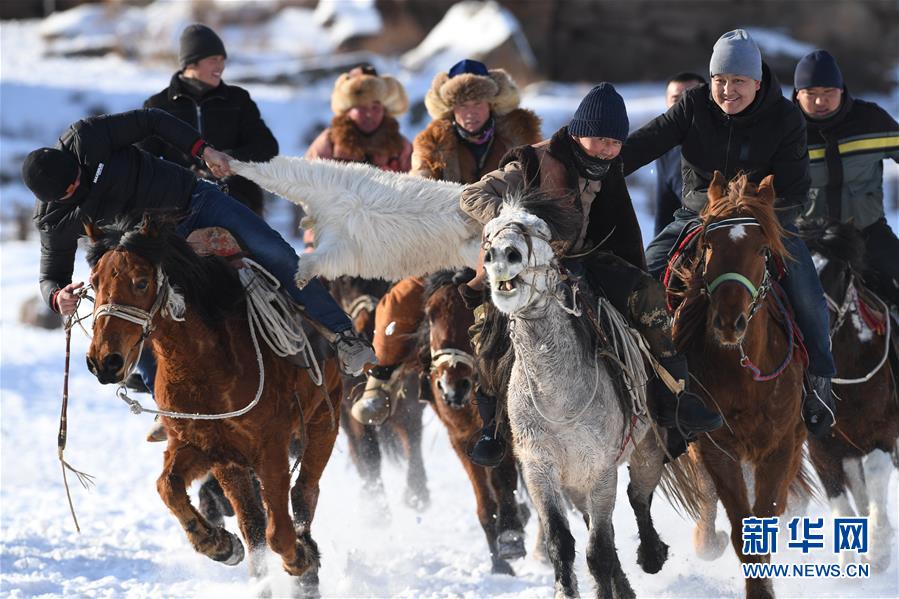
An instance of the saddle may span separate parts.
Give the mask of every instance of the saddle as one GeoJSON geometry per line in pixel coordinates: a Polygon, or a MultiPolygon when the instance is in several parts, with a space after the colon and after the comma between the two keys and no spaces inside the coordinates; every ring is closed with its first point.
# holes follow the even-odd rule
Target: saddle
{"type": "MultiPolygon", "coordinates": [[[[221,257],[227,262],[239,273],[245,269],[248,276],[240,276],[248,292],[258,276],[248,260],[252,258],[251,254],[245,250],[228,230],[221,227],[209,227],[193,231],[186,239],[197,254],[203,256],[215,255],[221,257]]],[[[310,330],[308,319],[302,318],[302,309],[282,288],[279,292],[285,302],[291,309],[294,318],[301,318],[306,333],[311,342],[314,330],[310,330]]],[[[302,368],[312,368],[306,352],[301,351],[284,357],[291,363],[302,368]]],[[[316,354],[323,355],[324,347],[315,347],[316,354]]]]}

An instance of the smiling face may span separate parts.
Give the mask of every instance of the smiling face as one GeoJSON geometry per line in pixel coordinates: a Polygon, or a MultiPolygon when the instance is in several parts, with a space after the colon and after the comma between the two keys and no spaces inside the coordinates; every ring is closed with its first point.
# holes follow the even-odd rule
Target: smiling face
{"type": "Polygon", "coordinates": [[[212,87],[216,87],[222,82],[222,75],[225,68],[226,58],[222,55],[214,55],[202,59],[185,67],[183,73],[185,77],[198,80],[212,87]]]}
{"type": "Polygon", "coordinates": [[[484,265],[490,285],[493,303],[503,314],[512,315],[542,305],[550,286],[547,267],[551,268],[555,255],[548,241],[552,234],[544,221],[521,209],[505,206],[499,216],[485,226],[484,235],[488,248],[485,254],[484,265]]]}
{"type": "Polygon", "coordinates": [[[735,115],[746,109],[753,101],[762,83],[742,75],[726,74],[720,74],[712,77],[711,90],[713,100],[727,115],[735,115]]]}
{"type": "Polygon", "coordinates": [[[347,113],[347,117],[353,122],[360,131],[367,134],[374,132],[381,124],[384,118],[385,110],[380,101],[374,101],[353,106],[347,113]]]}

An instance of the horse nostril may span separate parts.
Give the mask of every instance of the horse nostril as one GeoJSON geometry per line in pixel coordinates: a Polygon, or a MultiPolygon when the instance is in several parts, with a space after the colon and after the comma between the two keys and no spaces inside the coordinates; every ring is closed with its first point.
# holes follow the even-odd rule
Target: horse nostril
{"type": "Polygon", "coordinates": [[[720,315],[716,315],[713,321],[713,326],[716,328],[714,329],[723,330],[724,326],[723,320],[722,319],[720,315]]]}
{"type": "Polygon", "coordinates": [[[735,331],[742,333],[746,328],[748,323],[745,315],[741,314],[735,321],[735,331]]]}
{"type": "Polygon", "coordinates": [[[96,375],[97,370],[96,369],[96,364],[94,360],[88,355],[86,357],[86,361],[88,369],[91,373],[96,375]]]}
{"type": "Polygon", "coordinates": [[[125,363],[121,355],[117,353],[111,353],[103,361],[103,370],[108,373],[115,373],[119,371],[125,363]]]}
{"type": "Polygon", "coordinates": [[[464,401],[464,399],[468,394],[471,388],[471,381],[466,378],[457,382],[456,387],[457,395],[459,396],[460,400],[464,401]]]}
{"type": "Polygon", "coordinates": [[[441,393],[444,393],[444,389],[443,385],[442,380],[439,379],[436,381],[436,385],[438,389],[441,393]]]}
{"type": "Polygon", "coordinates": [[[518,263],[522,261],[522,256],[520,252],[516,248],[512,247],[507,250],[507,259],[509,263],[518,263]]]}
{"type": "Polygon", "coordinates": [[[493,248],[486,250],[484,257],[484,262],[487,263],[491,262],[493,259],[493,252],[494,252],[493,248]]]}

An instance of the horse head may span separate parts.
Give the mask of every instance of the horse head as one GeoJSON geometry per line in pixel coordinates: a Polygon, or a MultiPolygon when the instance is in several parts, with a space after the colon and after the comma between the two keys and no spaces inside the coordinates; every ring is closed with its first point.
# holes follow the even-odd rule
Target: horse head
{"type": "Polygon", "coordinates": [[[206,322],[216,320],[231,310],[243,296],[243,288],[236,273],[222,260],[216,256],[199,257],[175,230],[178,214],[147,214],[136,227],[126,218],[105,229],[90,225],[86,230],[91,243],[87,256],[91,269],[90,283],[95,293],[95,304],[92,341],[87,354],[87,364],[90,371],[104,384],[121,382],[130,374],[139,360],[145,344],[162,320],[184,320],[188,305],[193,304],[199,316],[206,322]]]}
{"type": "Polygon", "coordinates": [[[436,397],[441,398],[447,406],[454,410],[461,409],[467,405],[474,391],[477,371],[468,331],[474,322],[471,310],[466,308],[462,299],[456,289],[457,278],[448,279],[446,275],[455,273],[446,271],[432,276],[427,280],[425,310],[428,326],[428,341],[431,357],[431,378],[436,397]]]}
{"type": "Polygon", "coordinates": [[[783,232],[774,209],[775,192],[773,186],[773,176],[767,176],[757,187],[744,175],[737,176],[725,187],[724,177],[716,171],[708,191],[709,200],[702,213],[704,229],[700,243],[702,250],[701,260],[702,280],[709,299],[708,321],[716,339],[722,346],[736,346],[742,342],[750,320],[757,309],[762,305],[769,288],[772,255],[788,258],[782,239],[783,232]]]}
{"type": "Polygon", "coordinates": [[[554,251],[550,244],[552,237],[550,227],[545,221],[514,202],[505,202],[499,216],[487,223],[484,230],[484,266],[490,285],[492,302],[499,311],[510,316],[534,310],[546,302],[549,294],[554,292],[559,274],[554,251]]]}
{"type": "Polygon", "coordinates": [[[852,222],[842,222],[831,219],[817,219],[800,221],[799,226],[800,235],[808,247],[826,295],[836,301],[840,301],[847,290],[853,277],[861,277],[867,270],[865,262],[865,243],[861,233],[852,222]]]}

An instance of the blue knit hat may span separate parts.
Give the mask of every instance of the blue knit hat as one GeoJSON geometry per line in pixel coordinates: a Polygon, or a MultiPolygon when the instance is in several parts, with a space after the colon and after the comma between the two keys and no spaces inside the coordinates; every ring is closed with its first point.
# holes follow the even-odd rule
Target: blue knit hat
{"type": "Polygon", "coordinates": [[[575,137],[605,137],[625,142],[629,131],[629,121],[624,101],[611,83],[603,82],[592,89],[581,102],[568,126],[568,132],[575,137]]]}
{"type": "Polygon", "coordinates": [[[796,67],[794,75],[794,89],[799,90],[814,87],[837,88],[843,88],[844,83],[841,71],[834,57],[828,52],[824,50],[816,50],[801,59],[796,67]]]}
{"type": "Polygon", "coordinates": [[[488,69],[484,63],[471,59],[463,59],[452,66],[448,73],[450,79],[459,75],[466,74],[466,73],[485,77],[489,76],[488,69]]]}
{"type": "Polygon", "coordinates": [[[722,35],[714,45],[709,68],[711,77],[722,74],[729,74],[745,76],[757,81],[761,81],[763,76],[761,54],[756,43],[744,29],[735,29],[722,35]]]}

